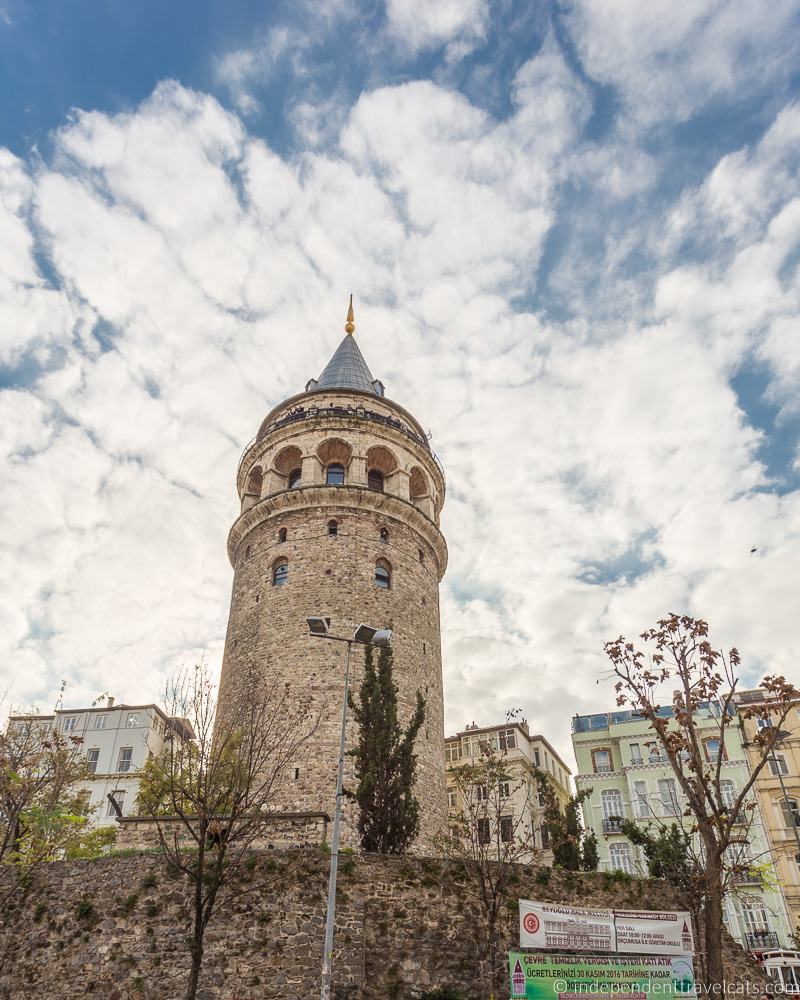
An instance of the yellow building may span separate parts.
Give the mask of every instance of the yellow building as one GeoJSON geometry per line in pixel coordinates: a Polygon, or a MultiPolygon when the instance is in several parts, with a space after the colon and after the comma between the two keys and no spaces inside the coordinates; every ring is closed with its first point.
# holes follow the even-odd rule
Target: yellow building
{"type": "Polygon", "coordinates": [[[570,797],[570,770],[545,737],[537,734],[531,735],[525,720],[491,727],[468,726],[465,730],[445,739],[445,763],[448,770],[448,805],[451,816],[463,810],[452,771],[460,765],[478,764],[485,748],[502,757],[504,766],[511,777],[502,805],[506,815],[500,817],[500,837],[518,835],[527,843],[535,844],[537,862],[551,866],[553,859],[547,832],[542,822],[542,808],[535,774],[536,770],[546,773],[562,811],[570,797]]]}
{"type": "MultiPolygon", "coordinates": [[[[762,770],[756,780],[755,787],[761,814],[773,854],[773,860],[785,898],[795,936],[800,935],[800,692],[798,698],[789,715],[780,728],[786,735],[773,750],[773,757],[762,770]]],[[[751,768],[761,759],[761,750],[753,744],[753,738],[758,731],[766,726],[776,725],[778,721],[770,710],[769,692],[758,689],[738,692],[734,695],[744,735],[744,743],[751,768]],[[747,719],[741,714],[743,710],[756,708],[759,714],[747,719]]]]}

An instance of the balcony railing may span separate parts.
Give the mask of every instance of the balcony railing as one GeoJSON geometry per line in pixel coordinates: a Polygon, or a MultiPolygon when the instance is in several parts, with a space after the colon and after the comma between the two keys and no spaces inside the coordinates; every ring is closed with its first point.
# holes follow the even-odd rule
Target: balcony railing
{"type": "Polygon", "coordinates": [[[745,935],[748,948],[752,950],[762,950],[778,948],[779,942],[777,933],[770,931],[758,931],[749,933],[745,935]]]}
{"type": "Polygon", "coordinates": [[[733,880],[736,884],[745,885],[761,885],[763,881],[762,877],[757,872],[741,872],[739,873],[733,873],[733,880]]]}
{"type": "Polygon", "coordinates": [[[596,764],[594,767],[594,773],[609,773],[613,771],[612,765],[608,764],[596,764]]]}
{"type": "Polygon", "coordinates": [[[622,819],[618,817],[604,819],[602,820],[603,833],[615,833],[620,831],[622,819]]]}

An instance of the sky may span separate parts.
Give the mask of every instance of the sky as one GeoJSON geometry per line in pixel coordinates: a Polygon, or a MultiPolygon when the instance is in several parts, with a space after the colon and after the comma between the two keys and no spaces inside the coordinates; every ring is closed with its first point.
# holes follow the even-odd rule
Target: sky
{"type": "Polygon", "coordinates": [[[167,675],[204,654],[216,668],[221,660],[232,576],[225,540],[238,508],[234,477],[239,456],[268,410],[318,375],[341,339],[348,295],[355,294],[358,344],[389,396],[418,416],[448,474],[442,521],[451,559],[441,588],[446,731],[499,721],[514,707],[571,762],[570,716],[615,707],[602,644],[622,634],[635,636],[671,610],[706,618],[716,645],[739,647],[745,685],[776,671],[800,683],[800,395],[800,72],[800,13],[795,2],[736,0],[527,0],[297,0],[274,3],[93,0],[0,0],[0,690],[6,707],[49,709],[66,679],[65,705],[84,705],[106,691],[127,702],[157,700],[167,675]]]}

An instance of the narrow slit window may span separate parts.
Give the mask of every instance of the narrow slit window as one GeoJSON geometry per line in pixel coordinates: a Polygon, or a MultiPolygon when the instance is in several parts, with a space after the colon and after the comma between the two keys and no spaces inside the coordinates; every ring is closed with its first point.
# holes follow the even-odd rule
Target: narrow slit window
{"type": "Polygon", "coordinates": [[[391,570],[388,563],[383,560],[379,560],[375,568],[375,582],[378,587],[382,589],[389,589],[391,586],[391,570]]]}
{"type": "Polygon", "coordinates": [[[336,537],[338,534],[338,522],[333,519],[328,522],[327,527],[327,532],[328,536],[332,537],[336,537]]]}
{"type": "Polygon", "coordinates": [[[387,544],[389,540],[389,530],[385,527],[381,527],[380,530],[379,535],[381,543],[387,544]]]}
{"type": "Polygon", "coordinates": [[[278,543],[284,543],[287,538],[287,528],[281,528],[278,533],[278,543]]]}

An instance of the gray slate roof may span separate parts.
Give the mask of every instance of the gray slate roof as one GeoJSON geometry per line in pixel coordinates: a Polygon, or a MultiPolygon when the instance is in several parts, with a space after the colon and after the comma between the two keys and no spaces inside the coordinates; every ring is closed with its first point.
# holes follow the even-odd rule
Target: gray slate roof
{"type": "Polygon", "coordinates": [[[347,334],[338,347],[314,386],[316,390],[339,388],[354,389],[374,394],[381,395],[378,387],[381,383],[376,383],[358,346],[353,335],[347,334]]]}

